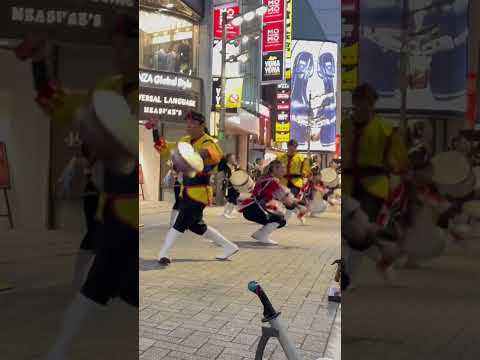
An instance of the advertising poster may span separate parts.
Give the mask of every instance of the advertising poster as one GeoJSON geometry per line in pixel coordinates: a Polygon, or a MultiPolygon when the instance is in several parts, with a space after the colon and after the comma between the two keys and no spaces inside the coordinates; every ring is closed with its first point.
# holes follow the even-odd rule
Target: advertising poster
{"type": "Polygon", "coordinates": [[[284,62],[283,51],[275,52],[268,53],[263,55],[262,61],[262,65],[263,81],[270,82],[278,81],[282,81],[283,77],[284,62]]]}
{"type": "Polygon", "coordinates": [[[280,82],[284,80],[285,72],[285,24],[286,0],[263,0],[264,4],[268,6],[268,10],[263,17],[262,48],[262,82],[267,83],[276,82],[280,82]]]}
{"type": "Polygon", "coordinates": [[[290,81],[291,77],[291,68],[292,46],[292,41],[293,7],[293,0],[286,0],[286,5],[285,28],[285,39],[286,37],[285,44],[285,79],[290,81]]]}
{"type": "MultiPolygon", "coordinates": [[[[236,78],[232,79],[227,79],[226,84],[226,109],[237,109],[241,107],[242,98],[243,90],[243,78],[236,78]]],[[[219,111],[221,104],[221,79],[217,78],[214,78],[212,84],[212,111],[219,111]]]]}
{"type": "Polygon", "coordinates": [[[277,85],[276,100],[276,110],[275,133],[275,142],[280,143],[287,143],[290,139],[290,101],[291,95],[289,82],[285,82],[277,85]]]}
{"type": "Polygon", "coordinates": [[[360,81],[369,83],[375,87],[380,97],[377,108],[385,110],[398,110],[401,104],[400,75],[406,76],[408,81],[407,98],[407,110],[417,112],[426,111],[431,112],[464,114],[466,110],[467,46],[469,34],[468,23],[468,0],[452,0],[448,7],[439,1],[421,1],[409,2],[408,14],[409,18],[409,32],[413,34],[408,45],[408,69],[406,75],[399,72],[402,24],[401,15],[404,10],[400,2],[387,2],[381,8],[377,1],[362,1],[360,10],[361,22],[359,47],[360,55],[360,81]]]}
{"type": "Polygon", "coordinates": [[[337,57],[338,45],[332,42],[293,40],[291,94],[291,137],[299,142],[299,150],[306,150],[308,146],[308,139],[310,133],[310,150],[315,151],[325,151],[334,152],[336,139],[336,106],[337,84],[337,57]],[[309,99],[311,95],[311,109],[309,105],[309,99]]]}
{"type": "MultiPolygon", "coordinates": [[[[221,54],[222,46],[222,17],[223,13],[227,12],[227,20],[231,20],[240,14],[240,8],[237,4],[224,7],[219,7],[214,9],[213,26],[212,62],[212,75],[215,77],[221,77],[221,62],[222,58],[221,54]]],[[[230,77],[236,76],[240,76],[240,65],[237,61],[233,63],[227,62],[226,67],[226,75],[230,77]]],[[[227,39],[232,40],[237,38],[241,35],[240,26],[234,26],[230,24],[227,27],[227,39]]],[[[227,57],[232,56],[240,55],[240,44],[235,42],[227,43],[227,57]]]]}
{"type": "MultiPolygon", "coordinates": [[[[233,19],[240,14],[240,8],[237,4],[232,6],[224,7],[219,7],[214,9],[213,27],[214,27],[213,33],[214,39],[221,40],[222,38],[222,25],[223,13],[227,12],[227,22],[233,19]]],[[[240,34],[240,27],[232,25],[233,24],[228,24],[226,28],[227,30],[227,39],[230,40],[237,38],[240,34]]]]}

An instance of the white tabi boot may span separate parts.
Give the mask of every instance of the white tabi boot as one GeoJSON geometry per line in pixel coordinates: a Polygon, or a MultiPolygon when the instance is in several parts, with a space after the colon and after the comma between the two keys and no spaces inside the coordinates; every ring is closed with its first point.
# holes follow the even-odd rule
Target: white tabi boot
{"type": "Polygon", "coordinates": [[[49,354],[47,358],[49,360],[64,360],[69,358],[68,356],[73,342],[75,338],[81,330],[85,322],[95,316],[99,311],[103,309],[103,306],[98,304],[81,294],[78,294],[66,311],[64,318],[61,332],[49,354]]]}
{"type": "Polygon", "coordinates": [[[165,242],[162,248],[159,253],[158,258],[158,262],[162,265],[168,265],[172,262],[171,261],[168,257],[168,252],[182,233],[176,230],[172,227],[168,232],[165,239],[165,242]]]}
{"type": "Polygon", "coordinates": [[[206,231],[204,237],[213,241],[217,245],[223,247],[224,252],[223,255],[216,256],[216,259],[221,260],[226,260],[237,253],[239,252],[239,247],[226,239],[226,238],[215,229],[209,226],[208,226],[206,231]]]}
{"type": "Polygon", "coordinates": [[[252,238],[263,244],[278,245],[278,243],[270,239],[269,237],[273,232],[275,230],[279,227],[279,223],[268,223],[259,230],[253,234],[252,233],[252,238]]]}

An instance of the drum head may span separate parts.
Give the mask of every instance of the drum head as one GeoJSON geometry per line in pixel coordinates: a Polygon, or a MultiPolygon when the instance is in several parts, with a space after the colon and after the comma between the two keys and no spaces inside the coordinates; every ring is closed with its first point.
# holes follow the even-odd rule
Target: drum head
{"type": "Polygon", "coordinates": [[[184,142],[180,142],[177,146],[177,151],[178,153],[188,166],[196,172],[200,172],[203,170],[204,166],[203,160],[199,154],[195,151],[191,144],[184,142]]]}
{"type": "Polygon", "coordinates": [[[338,181],[339,181],[337,172],[333,169],[329,168],[324,168],[320,173],[322,181],[327,187],[335,187],[338,185],[338,181]]]}
{"type": "Polygon", "coordinates": [[[455,185],[465,181],[471,172],[471,167],[465,155],[459,152],[453,151],[448,152],[444,152],[437,155],[432,159],[433,169],[433,180],[436,184],[443,185],[455,185]]]}
{"type": "Polygon", "coordinates": [[[93,107],[99,122],[114,139],[131,154],[138,154],[138,133],[131,130],[132,126],[137,120],[131,113],[129,105],[122,96],[110,91],[99,90],[94,92],[93,97],[93,107]]]}
{"type": "Polygon", "coordinates": [[[242,170],[238,170],[234,172],[233,172],[230,178],[230,182],[231,182],[233,186],[243,186],[247,184],[249,179],[249,175],[244,171],[242,170]]]}

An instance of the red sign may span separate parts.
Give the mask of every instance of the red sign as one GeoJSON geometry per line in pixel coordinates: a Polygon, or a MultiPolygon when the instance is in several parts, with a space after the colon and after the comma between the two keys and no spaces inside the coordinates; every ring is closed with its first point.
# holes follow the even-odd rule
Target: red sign
{"type": "Polygon", "coordinates": [[[285,0],[264,0],[264,4],[268,6],[268,9],[264,16],[264,22],[267,23],[279,21],[284,22],[285,10],[285,0]]]}
{"type": "Polygon", "coordinates": [[[284,50],[285,36],[284,22],[275,22],[273,23],[269,23],[264,25],[263,32],[263,52],[267,52],[282,51],[284,50]]]}
{"type": "Polygon", "coordinates": [[[359,0],[342,0],[341,5],[341,10],[343,15],[352,15],[356,14],[359,10],[359,0]]]}
{"type": "MultiPolygon", "coordinates": [[[[223,8],[216,8],[214,11],[214,22],[213,20],[214,26],[213,33],[214,39],[222,40],[222,17],[224,12],[227,12],[227,20],[229,21],[233,19],[240,14],[240,7],[237,5],[229,7],[223,8]]],[[[235,26],[231,25],[227,25],[227,39],[230,40],[237,38],[240,34],[240,26],[235,26]]]]}
{"type": "Polygon", "coordinates": [[[339,134],[337,134],[336,137],[336,158],[340,158],[341,156],[341,138],[339,134]]]}
{"type": "Polygon", "coordinates": [[[290,104],[288,103],[284,104],[277,104],[277,109],[279,110],[283,110],[288,111],[290,108],[290,104]]]}
{"type": "Polygon", "coordinates": [[[10,182],[9,166],[7,157],[6,146],[4,143],[0,142],[0,189],[9,189],[11,185],[10,182]]]}
{"type": "Polygon", "coordinates": [[[474,128],[476,120],[477,114],[477,73],[471,72],[467,75],[467,107],[466,118],[470,128],[474,128]]]}

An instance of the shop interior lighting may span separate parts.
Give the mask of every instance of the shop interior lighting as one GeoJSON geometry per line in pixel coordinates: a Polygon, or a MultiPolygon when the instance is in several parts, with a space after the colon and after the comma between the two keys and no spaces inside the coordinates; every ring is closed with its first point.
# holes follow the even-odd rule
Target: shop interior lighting
{"type": "Polygon", "coordinates": [[[239,56],[238,55],[238,60],[242,62],[246,62],[248,59],[248,54],[243,54],[239,56]]]}
{"type": "Polygon", "coordinates": [[[261,16],[266,15],[264,14],[268,11],[268,7],[267,5],[263,5],[261,6],[255,10],[255,12],[257,16],[261,16]]]}
{"type": "Polygon", "coordinates": [[[192,27],[192,24],[190,22],[180,19],[176,17],[170,16],[163,13],[155,13],[141,10],[139,18],[139,26],[142,31],[148,33],[156,33],[158,32],[175,30],[181,28],[192,27]]]}
{"type": "Polygon", "coordinates": [[[175,4],[171,3],[170,3],[165,6],[170,9],[171,9],[175,7],[175,4]]]}
{"type": "Polygon", "coordinates": [[[244,21],[243,16],[239,16],[235,17],[235,18],[231,20],[231,24],[235,26],[240,26],[243,22],[244,21]]]}
{"type": "Polygon", "coordinates": [[[253,20],[254,19],[256,15],[255,11],[251,11],[249,12],[248,12],[243,16],[245,21],[249,22],[253,20]]]}

